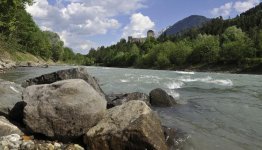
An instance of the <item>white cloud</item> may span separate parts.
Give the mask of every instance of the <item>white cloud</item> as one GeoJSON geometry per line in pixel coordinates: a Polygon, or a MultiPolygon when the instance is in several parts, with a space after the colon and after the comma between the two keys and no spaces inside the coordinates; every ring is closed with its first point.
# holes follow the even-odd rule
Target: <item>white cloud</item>
{"type": "Polygon", "coordinates": [[[223,5],[219,7],[215,8],[211,10],[211,14],[215,17],[221,16],[225,17],[229,17],[233,11],[239,13],[245,12],[246,11],[260,3],[261,0],[241,0],[243,1],[230,2],[226,3],[223,5]]]}
{"type": "Polygon", "coordinates": [[[230,14],[232,10],[233,4],[234,3],[230,2],[228,3],[227,3],[217,8],[215,8],[211,11],[212,15],[217,17],[218,16],[228,17],[230,14]]]}
{"type": "Polygon", "coordinates": [[[27,7],[27,11],[32,15],[36,17],[42,18],[47,16],[48,15],[48,11],[49,7],[48,1],[44,0],[41,1],[41,0],[37,1],[36,1],[32,7],[27,7]]]}
{"type": "Polygon", "coordinates": [[[40,26],[40,29],[43,31],[52,31],[52,29],[45,26],[40,26]]]}
{"type": "Polygon", "coordinates": [[[130,14],[141,8],[145,7],[143,4],[145,0],[80,0],[56,0],[56,4],[52,5],[46,0],[35,0],[35,3],[31,6],[27,6],[26,10],[32,15],[34,19],[43,30],[50,30],[58,33],[63,40],[65,40],[65,45],[70,47],[79,52],[91,46],[86,45],[97,45],[95,43],[88,40],[91,36],[105,34],[109,31],[119,29],[121,25],[118,20],[114,19],[119,15],[130,14]],[[87,44],[83,43],[87,41],[87,44]]]}
{"type": "Polygon", "coordinates": [[[58,33],[60,36],[61,40],[63,40],[65,45],[73,45],[73,48],[75,48],[75,52],[78,53],[87,54],[89,49],[91,48],[95,48],[99,46],[95,43],[89,40],[84,36],[83,35],[79,35],[65,31],[60,32],[62,33],[58,33]]]}
{"type": "Polygon", "coordinates": [[[147,31],[153,28],[154,28],[155,24],[148,16],[144,16],[143,14],[139,13],[134,13],[130,18],[130,23],[126,26],[124,27],[124,31],[122,37],[126,38],[126,37],[130,36],[137,37],[144,37],[147,31]]]}
{"type": "Polygon", "coordinates": [[[239,13],[246,12],[244,11],[250,10],[248,9],[255,7],[258,3],[259,5],[260,0],[244,0],[246,1],[241,2],[243,1],[237,1],[234,5],[234,9],[239,13]]]}

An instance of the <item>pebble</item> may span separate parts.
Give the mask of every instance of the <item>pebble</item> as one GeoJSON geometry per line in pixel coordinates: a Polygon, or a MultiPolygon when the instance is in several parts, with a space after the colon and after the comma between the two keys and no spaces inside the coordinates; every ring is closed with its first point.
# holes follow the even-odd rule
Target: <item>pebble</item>
{"type": "Polygon", "coordinates": [[[14,134],[6,136],[0,138],[0,150],[40,150],[84,150],[84,148],[77,144],[64,144],[56,142],[48,141],[42,141],[34,140],[34,138],[33,137],[25,136],[21,136],[17,134],[14,134]]]}

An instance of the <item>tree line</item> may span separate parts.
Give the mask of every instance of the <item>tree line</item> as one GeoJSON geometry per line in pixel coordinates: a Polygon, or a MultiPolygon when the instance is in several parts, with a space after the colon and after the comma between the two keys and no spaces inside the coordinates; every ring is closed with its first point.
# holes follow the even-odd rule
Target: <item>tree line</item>
{"type": "Polygon", "coordinates": [[[221,17],[213,19],[201,27],[188,30],[172,36],[167,36],[163,34],[156,39],[152,38],[147,39],[144,43],[129,43],[125,39],[121,39],[117,44],[106,47],[103,46],[96,49],[91,49],[87,55],[75,54],[71,48],[65,47],[63,42],[60,38],[58,34],[48,31],[42,31],[33,20],[31,15],[26,12],[25,6],[33,3],[33,0],[0,0],[0,43],[4,43],[14,51],[27,52],[47,60],[51,59],[56,62],[61,61],[74,64],[111,66],[122,67],[157,68],[163,69],[184,68],[194,65],[209,64],[244,66],[249,66],[261,64],[262,50],[262,3],[232,19],[225,20],[221,17]]]}
{"type": "Polygon", "coordinates": [[[152,68],[167,69],[186,68],[190,66],[203,65],[232,65],[244,68],[260,64],[262,63],[262,2],[259,5],[236,17],[236,18],[224,20],[220,17],[213,19],[201,27],[191,29],[175,35],[171,36],[162,35],[156,39],[153,38],[147,39],[145,43],[132,43],[128,42],[124,39],[121,39],[117,44],[107,47],[102,46],[97,49],[91,49],[87,57],[96,65],[108,66],[125,67],[152,68]]]}

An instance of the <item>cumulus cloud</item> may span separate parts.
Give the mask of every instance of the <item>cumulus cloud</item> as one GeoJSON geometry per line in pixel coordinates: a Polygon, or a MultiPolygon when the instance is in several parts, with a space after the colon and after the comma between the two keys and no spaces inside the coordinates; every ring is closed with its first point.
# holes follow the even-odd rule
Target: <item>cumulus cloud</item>
{"type": "Polygon", "coordinates": [[[98,45],[92,41],[88,40],[85,36],[81,35],[78,35],[67,31],[63,31],[57,34],[61,35],[60,36],[61,40],[63,40],[65,45],[71,45],[76,48],[77,48],[77,50],[75,49],[76,51],[74,52],[78,53],[87,54],[89,49],[92,48],[97,47],[98,45]]]}
{"type": "Polygon", "coordinates": [[[232,2],[228,3],[227,3],[217,8],[214,8],[211,12],[213,16],[219,16],[228,17],[230,14],[232,10],[233,4],[232,2]]]}
{"type": "Polygon", "coordinates": [[[58,33],[65,42],[66,46],[72,47],[79,52],[92,46],[92,45],[96,45],[93,41],[85,40],[95,35],[99,35],[108,33],[108,31],[113,30],[119,29],[121,25],[119,21],[114,18],[119,15],[128,14],[132,13],[138,9],[145,7],[143,3],[145,0],[87,0],[56,0],[56,4],[51,5],[47,0],[35,0],[35,3],[31,6],[27,6],[26,10],[32,15],[34,19],[43,30],[50,30],[58,33]]]}
{"type": "Polygon", "coordinates": [[[260,0],[247,0],[242,2],[240,1],[235,2],[234,7],[235,10],[239,13],[246,12],[244,11],[250,10],[248,9],[255,7],[258,3],[259,5],[260,0]]]}
{"type": "Polygon", "coordinates": [[[148,16],[144,16],[143,14],[139,13],[134,13],[130,18],[130,23],[126,26],[124,27],[124,31],[122,37],[126,38],[126,37],[130,36],[137,37],[144,37],[147,31],[150,29],[154,28],[155,24],[148,16]]]}
{"type": "Polygon", "coordinates": [[[239,1],[226,3],[223,5],[219,7],[215,8],[211,10],[211,14],[216,17],[218,16],[229,17],[233,11],[239,13],[245,12],[245,11],[249,10],[249,9],[254,7],[259,4],[261,0],[241,0],[243,1],[239,1]]]}
{"type": "Polygon", "coordinates": [[[39,0],[37,1],[36,1],[32,7],[27,7],[27,11],[29,12],[34,16],[38,18],[43,18],[47,16],[48,14],[49,6],[48,1],[44,0],[43,1],[39,0]]]}

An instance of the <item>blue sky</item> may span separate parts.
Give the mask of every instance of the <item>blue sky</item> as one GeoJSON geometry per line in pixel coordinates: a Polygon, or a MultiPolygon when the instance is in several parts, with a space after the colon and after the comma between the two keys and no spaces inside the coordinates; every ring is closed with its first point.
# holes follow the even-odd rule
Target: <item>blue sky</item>
{"type": "Polygon", "coordinates": [[[104,45],[110,45],[117,42],[122,38],[125,38],[129,35],[140,37],[144,37],[147,30],[152,29],[158,32],[180,20],[191,15],[202,15],[211,18],[219,16],[223,16],[225,18],[232,17],[253,7],[258,4],[262,0],[200,0],[196,2],[196,0],[114,0],[35,0],[34,5],[27,7],[27,10],[33,17],[42,30],[50,30],[59,34],[61,38],[65,43],[65,46],[71,47],[76,52],[86,54],[91,47],[96,47],[104,45]]]}

